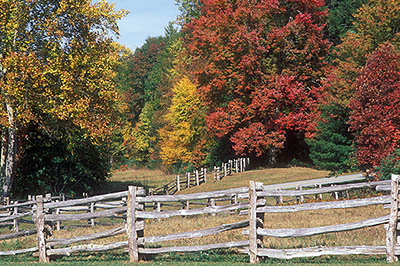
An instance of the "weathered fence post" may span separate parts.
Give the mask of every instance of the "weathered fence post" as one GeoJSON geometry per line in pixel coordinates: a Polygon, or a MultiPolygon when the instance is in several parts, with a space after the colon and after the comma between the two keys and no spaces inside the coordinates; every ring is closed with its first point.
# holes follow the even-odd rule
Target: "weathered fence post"
{"type": "MultiPolygon", "coordinates": [[[[17,232],[19,231],[19,225],[18,220],[17,218],[13,220],[13,223],[14,231],[17,232]]],[[[18,213],[18,207],[14,207],[13,211],[13,215],[17,215],[18,213]]],[[[18,201],[13,202],[16,204],[18,204],[18,201]]]]}
{"type": "MultiPolygon", "coordinates": [[[[276,204],[277,206],[280,202],[280,196],[274,197],[275,199],[276,204]]],[[[276,188],[276,191],[279,191],[279,188],[276,188]]]]}
{"type": "Polygon", "coordinates": [[[199,174],[198,170],[195,170],[196,185],[197,186],[199,186],[200,185],[199,174]]]}
{"type": "MultiPolygon", "coordinates": [[[[322,201],[322,194],[315,194],[314,197],[315,200],[321,199],[322,201]]],[[[322,188],[322,185],[320,184],[314,184],[314,187],[315,189],[322,188]]]]}
{"type": "Polygon", "coordinates": [[[216,166],[214,166],[214,181],[217,181],[216,170],[216,166]]]}
{"type": "MultiPolygon", "coordinates": [[[[302,194],[300,197],[300,202],[303,203],[304,203],[304,197],[302,194]]],[[[303,189],[302,185],[301,187],[300,185],[299,190],[302,191],[303,189]]]]}
{"type": "Polygon", "coordinates": [[[128,247],[130,259],[131,262],[139,262],[139,261],[138,238],[136,226],[136,215],[135,211],[136,211],[135,207],[136,201],[137,188],[129,185],[128,190],[127,215],[127,225],[128,243],[128,247]]]}
{"type": "MultiPolygon", "coordinates": [[[[216,199],[212,198],[210,200],[210,204],[212,208],[215,208],[216,205],[215,200],[216,199]]],[[[216,216],[216,213],[212,213],[211,216],[216,216]]]]}
{"type": "Polygon", "coordinates": [[[397,262],[398,260],[397,256],[395,255],[395,251],[397,231],[398,220],[399,196],[399,180],[400,176],[392,174],[391,179],[391,210],[390,214],[389,223],[387,227],[386,246],[387,262],[397,262]]]}
{"type": "Polygon", "coordinates": [[[263,238],[262,236],[257,235],[257,227],[263,227],[264,217],[264,213],[257,213],[257,201],[256,186],[254,181],[250,181],[249,194],[249,200],[250,204],[249,211],[249,245],[250,263],[257,263],[261,259],[257,256],[257,252],[258,248],[260,248],[262,244],[263,238]]]}
{"type": "MultiPolygon", "coordinates": [[[[60,231],[61,227],[61,221],[57,221],[56,224],[56,230],[59,231],[60,231]]],[[[56,211],[55,212],[57,215],[61,213],[60,210],[60,208],[56,208],[56,211]]],[[[59,202],[59,200],[56,200],[56,202],[59,202]]]]}
{"type": "Polygon", "coordinates": [[[190,173],[188,172],[186,173],[187,179],[187,188],[190,188],[190,173]]]}
{"type": "Polygon", "coordinates": [[[204,179],[204,183],[208,182],[207,181],[207,168],[203,168],[204,179]]]}
{"type": "MultiPolygon", "coordinates": [[[[157,202],[157,212],[161,212],[161,202],[157,202]]],[[[161,218],[158,218],[157,221],[161,221],[161,218]]]]}
{"type": "Polygon", "coordinates": [[[177,191],[180,191],[181,190],[180,183],[180,176],[178,175],[177,174],[176,179],[177,191]]]}
{"type": "Polygon", "coordinates": [[[45,231],[45,221],[44,204],[44,200],[42,195],[40,195],[36,197],[36,218],[35,220],[37,232],[37,242],[39,254],[39,262],[49,262],[49,258],[46,253],[46,243],[45,234],[44,229],[45,231]]]}
{"type": "Polygon", "coordinates": [[[235,168],[237,174],[239,172],[238,159],[235,159],[235,164],[236,170],[235,168]]]}
{"type": "MultiPolygon", "coordinates": [[[[335,192],[335,199],[338,200],[339,198],[339,192],[335,191],[334,194],[335,192]]],[[[334,185],[335,188],[337,185],[334,185]]]]}
{"type": "Polygon", "coordinates": [[[225,163],[223,164],[224,168],[224,176],[226,177],[228,175],[227,168],[227,163],[225,163]]]}
{"type": "MultiPolygon", "coordinates": [[[[96,208],[95,207],[95,203],[93,202],[91,203],[90,204],[90,213],[94,213],[96,208]]],[[[92,218],[90,220],[91,227],[95,227],[95,220],[96,219],[92,218]]]]}
{"type": "MultiPolygon", "coordinates": [[[[8,205],[12,204],[12,200],[10,203],[10,198],[8,197],[4,197],[3,202],[4,200],[4,205],[8,205]]],[[[11,216],[13,212],[12,208],[8,208],[7,211],[8,211],[8,215],[11,216]]],[[[11,224],[10,226],[9,224],[9,230],[13,229],[12,228],[11,224]]]]}
{"type": "MultiPolygon", "coordinates": [[[[300,201],[300,197],[298,196],[296,196],[296,203],[299,203],[300,201]]],[[[300,190],[300,187],[297,185],[295,189],[298,190],[300,190]]]]}
{"type": "MultiPolygon", "coordinates": [[[[319,195],[319,199],[322,200],[323,199],[323,195],[320,193],[319,195]]],[[[322,184],[319,184],[318,187],[320,190],[322,188],[322,184]]]]}

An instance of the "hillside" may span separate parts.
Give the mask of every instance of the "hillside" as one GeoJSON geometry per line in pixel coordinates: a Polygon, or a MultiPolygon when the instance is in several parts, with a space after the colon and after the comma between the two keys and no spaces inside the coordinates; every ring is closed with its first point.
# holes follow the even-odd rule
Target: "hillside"
{"type": "MultiPolygon", "coordinates": [[[[221,190],[238,187],[247,186],[250,180],[267,184],[274,184],[281,183],[325,177],[328,176],[329,171],[324,171],[300,167],[292,167],[288,168],[271,168],[267,169],[251,170],[225,177],[223,180],[216,182],[214,180],[212,171],[208,173],[207,182],[197,187],[186,189],[180,192],[183,194],[210,191],[221,190]]],[[[130,169],[132,170],[120,171],[115,171],[107,184],[107,190],[117,191],[126,189],[128,185],[132,184],[149,188],[154,188],[173,180],[174,176],[172,175],[167,175],[159,170],[143,170],[145,169],[136,170],[130,169]]]]}
{"type": "Polygon", "coordinates": [[[226,177],[220,181],[216,182],[213,180],[213,176],[209,175],[207,183],[203,184],[200,186],[186,189],[181,192],[183,194],[211,191],[220,190],[245,186],[248,186],[250,180],[267,184],[274,184],[305,180],[325,177],[328,176],[328,171],[315,170],[315,169],[299,167],[291,167],[289,168],[273,168],[256,170],[252,170],[236,174],[235,173],[231,176],[226,177]]]}

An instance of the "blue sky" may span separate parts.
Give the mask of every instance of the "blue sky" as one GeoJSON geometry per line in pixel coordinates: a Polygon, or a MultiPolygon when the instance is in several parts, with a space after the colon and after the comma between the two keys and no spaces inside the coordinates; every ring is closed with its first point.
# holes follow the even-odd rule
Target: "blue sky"
{"type": "Polygon", "coordinates": [[[129,10],[130,12],[127,17],[123,18],[119,23],[120,29],[120,37],[117,41],[129,48],[134,52],[137,47],[140,47],[149,36],[153,37],[165,34],[164,33],[164,29],[168,24],[169,21],[175,20],[179,12],[174,0],[106,0],[110,3],[115,3],[115,8],[118,10],[122,9],[129,10]]]}

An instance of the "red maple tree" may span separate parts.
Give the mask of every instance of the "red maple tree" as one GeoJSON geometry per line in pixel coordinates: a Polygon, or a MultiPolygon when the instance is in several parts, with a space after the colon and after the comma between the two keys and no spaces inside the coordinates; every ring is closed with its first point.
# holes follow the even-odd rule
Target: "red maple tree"
{"type": "Polygon", "coordinates": [[[400,52],[394,46],[389,43],[384,43],[370,55],[355,84],[355,91],[351,105],[351,127],[356,133],[356,139],[358,161],[361,167],[366,168],[374,167],[378,166],[382,159],[386,157],[397,148],[400,148],[400,52]]]}
{"type": "Polygon", "coordinates": [[[260,156],[272,149],[281,148],[285,140],[286,131],[291,131],[307,133],[313,129],[313,117],[316,113],[316,104],[320,96],[320,80],[323,76],[324,60],[330,45],[323,37],[322,32],[326,15],[322,8],[324,0],[295,0],[285,1],[271,0],[265,1],[251,0],[247,1],[203,0],[200,18],[193,20],[187,27],[187,46],[193,62],[197,67],[193,72],[199,85],[199,93],[209,109],[206,121],[209,129],[216,137],[229,139],[236,153],[260,156]]]}

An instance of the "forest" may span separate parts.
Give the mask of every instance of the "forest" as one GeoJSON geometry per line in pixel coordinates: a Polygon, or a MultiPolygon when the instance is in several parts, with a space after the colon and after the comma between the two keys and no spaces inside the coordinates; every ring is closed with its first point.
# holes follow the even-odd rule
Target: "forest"
{"type": "Polygon", "coordinates": [[[0,42],[1,156],[0,163],[2,195],[20,195],[28,191],[76,193],[89,190],[106,180],[112,169],[141,168],[159,168],[167,172],[180,172],[241,156],[250,157],[253,167],[304,166],[328,170],[334,173],[371,170],[377,173],[375,178],[387,179],[391,173],[400,174],[400,5],[397,0],[176,0],[180,15],[166,26],[164,36],[149,37],[142,46],[133,51],[117,43],[118,20],[125,16],[127,11],[117,11],[107,1],[73,0],[46,1],[42,0],[0,1],[0,42]]]}

